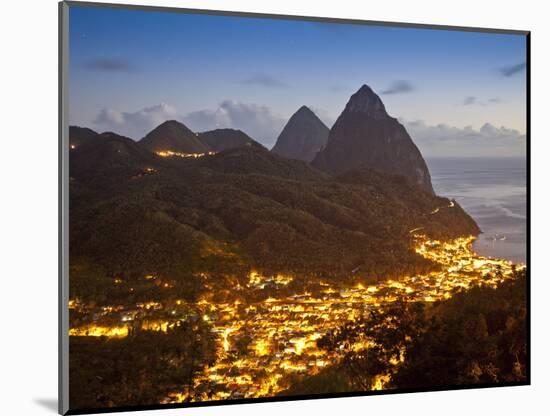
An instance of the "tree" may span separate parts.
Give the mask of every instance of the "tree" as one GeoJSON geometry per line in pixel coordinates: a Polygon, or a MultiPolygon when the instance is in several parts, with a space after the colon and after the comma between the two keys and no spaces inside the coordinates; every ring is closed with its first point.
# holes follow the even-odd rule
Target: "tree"
{"type": "Polygon", "coordinates": [[[386,309],[372,312],[368,317],[348,324],[329,333],[318,342],[319,346],[330,351],[344,352],[344,357],[339,365],[346,373],[354,390],[371,390],[376,376],[384,376],[386,381],[385,388],[424,388],[470,384],[489,384],[526,381],[527,344],[526,321],[526,284],[525,271],[518,272],[516,279],[502,284],[496,289],[488,287],[478,287],[458,294],[450,299],[426,308],[420,303],[398,303],[386,309]]]}

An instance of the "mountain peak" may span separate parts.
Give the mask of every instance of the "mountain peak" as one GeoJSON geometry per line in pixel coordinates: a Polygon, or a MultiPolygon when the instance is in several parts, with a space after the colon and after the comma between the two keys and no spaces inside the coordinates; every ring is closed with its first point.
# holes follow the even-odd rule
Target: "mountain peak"
{"type": "Polygon", "coordinates": [[[388,174],[404,176],[410,182],[420,187],[430,194],[434,193],[428,168],[421,154],[404,127],[398,120],[388,115],[380,98],[369,86],[364,85],[351,96],[344,110],[340,115],[330,131],[326,145],[316,156],[312,163],[314,167],[336,175],[352,170],[366,168],[388,174]]]}
{"type": "Polygon", "coordinates": [[[189,130],[184,124],[176,120],[172,119],[173,120],[167,120],[157,126],[154,130],[161,129],[182,129],[189,130]]]}
{"type": "Polygon", "coordinates": [[[174,119],[170,119],[172,120],[167,120],[160,124],[159,126],[168,125],[181,125],[182,123],[174,119]]]}
{"type": "Polygon", "coordinates": [[[363,84],[359,90],[351,96],[345,108],[344,112],[350,112],[363,113],[368,116],[375,118],[383,118],[388,116],[384,104],[378,95],[367,85],[363,84]]]}
{"type": "Polygon", "coordinates": [[[142,146],[153,152],[164,151],[173,151],[187,153],[203,153],[209,150],[199,139],[195,133],[193,132],[182,123],[176,120],[167,120],[148,133],[139,143],[142,146]]]}
{"type": "Polygon", "coordinates": [[[303,113],[308,114],[313,113],[311,109],[307,106],[306,105],[302,105],[296,112],[295,114],[298,114],[303,113]]]}
{"type": "Polygon", "coordinates": [[[303,105],[292,115],[279,136],[272,152],[291,159],[295,159],[310,162],[326,143],[329,130],[310,108],[303,105]]]}

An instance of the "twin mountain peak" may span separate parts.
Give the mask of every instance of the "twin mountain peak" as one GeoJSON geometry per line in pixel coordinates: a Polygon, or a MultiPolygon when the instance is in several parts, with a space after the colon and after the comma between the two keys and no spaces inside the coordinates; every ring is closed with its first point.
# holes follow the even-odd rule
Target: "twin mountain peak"
{"type": "MultiPolygon", "coordinates": [[[[302,106],[290,118],[280,134],[271,152],[289,159],[294,159],[309,163],[312,167],[333,175],[338,175],[348,171],[366,168],[392,175],[400,175],[430,194],[434,194],[428,169],[423,157],[404,127],[397,119],[389,116],[381,99],[369,86],[364,85],[351,96],[343,111],[330,130],[309,107],[302,106]]],[[[170,150],[175,152],[194,153],[220,152],[232,148],[246,146],[268,151],[262,146],[240,130],[228,129],[219,129],[197,134],[178,121],[171,120],[163,123],[154,129],[138,142],[141,147],[153,152],[170,150]]],[[[70,134],[71,145],[82,136],[89,136],[92,130],[72,128],[70,134]]]]}
{"type": "Polygon", "coordinates": [[[289,158],[299,159],[307,162],[317,169],[336,175],[355,169],[367,168],[394,175],[401,175],[431,194],[434,194],[428,169],[421,154],[404,127],[398,120],[388,115],[381,99],[369,86],[364,85],[352,96],[330,131],[308,107],[301,107],[290,119],[280,135],[272,151],[289,158]]]}

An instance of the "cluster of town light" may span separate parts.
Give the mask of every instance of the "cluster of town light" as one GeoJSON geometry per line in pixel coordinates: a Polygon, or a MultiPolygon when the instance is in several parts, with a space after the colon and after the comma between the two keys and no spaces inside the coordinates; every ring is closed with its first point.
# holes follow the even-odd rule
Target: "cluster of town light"
{"type": "Polygon", "coordinates": [[[192,158],[198,158],[206,156],[210,156],[216,154],[216,152],[208,151],[210,152],[194,153],[186,153],[167,150],[163,151],[158,151],[155,153],[159,156],[164,157],[171,157],[192,158]]]}
{"type": "MultiPolygon", "coordinates": [[[[495,287],[500,283],[515,276],[514,271],[526,267],[503,260],[478,256],[472,249],[473,237],[458,238],[447,242],[431,240],[419,234],[413,236],[416,242],[415,252],[441,265],[441,270],[419,275],[405,276],[375,284],[348,286],[344,284],[320,282],[317,293],[306,292],[279,296],[274,295],[262,301],[251,303],[236,302],[216,303],[204,299],[192,305],[180,300],[166,304],[155,301],[133,305],[130,312],[123,305],[92,308],[73,299],[68,306],[95,315],[96,323],[71,329],[69,335],[120,337],[127,336],[134,319],[139,313],[142,329],[164,331],[183,318],[176,311],[186,307],[201,311],[201,318],[210,324],[218,342],[216,360],[195,382],[195,390],[216,392],[202,398],[194,395],[193,399],[209,400],[271,396],[289,387],[286,376],[290,374],[314,375],[328,365],[338,362],[340,358],[338,351],[329,352],[318,347],[316,342],[330,330],[368,315],[370,311],[381,309],[398,300],[429,303],[450,298],[457,292],[477,286],[495,287]],[[245,337],[251,340],[244,353],[236,346],[245,337]],[[158,318],[171,308],[175,319],[158,318]],[[118,322],[109,326],[104,322],[112,322],[114,316],[120,316],[118,322]]],[[[267,285],[274,288],[286,286],[293,281],[293,276],[283,275],[265,276],[257,271],[250,271],[247,291],[261,290],[267,285]]],[[[175,391],[164,399],[166,403],[181,402],[189,399],[189,391],[175,391]]],[[[374,381],[372,389],[382,389],[388,377],[379,374],[374,381]]],[[[372,346],[372,342],[364,339],[351,347],[358,351],[372,346]]],[[[392,364],[399,365],[401,358],[392,364]]],[[[145,276],[150,281],[154,276],[145,276]]]]}

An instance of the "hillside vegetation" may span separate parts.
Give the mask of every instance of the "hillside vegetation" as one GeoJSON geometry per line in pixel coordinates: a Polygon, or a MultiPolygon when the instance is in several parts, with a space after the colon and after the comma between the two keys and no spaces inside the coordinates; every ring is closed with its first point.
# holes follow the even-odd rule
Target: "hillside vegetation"
{"type": "MultiPolygon", "coordinates": [[[[479,232],[477,225],[457,204],[432,215],[433,210],[451,205],[448,199],[434,196],[411,184],[404,177],[384,175],[367,169],[349,172],[339,177],[329,177],[300,161],[286,159],[258,146],[239,147],[201,158],[162,158],[145,150],[130,139],[109,132],[71,151],[70,174],[70,222],[72,289],[82,296],[88,295],[91,276],[119,277],[129,281],[151,274],[183,283],[188,293],[197,293],[200,289],[196,273],[218,274],[220,285],[229,274],[243,280],[250,269],[328,279],[373,279],[425,271],[435,266],[412,250],[410,230],[421,227],[431,237],[445,239],[479,232]]],[[[108,295],[116,296],[116,289],[108,295]]]]}

